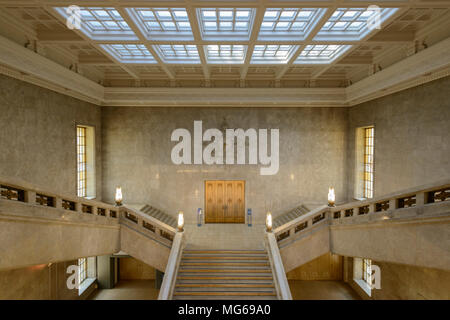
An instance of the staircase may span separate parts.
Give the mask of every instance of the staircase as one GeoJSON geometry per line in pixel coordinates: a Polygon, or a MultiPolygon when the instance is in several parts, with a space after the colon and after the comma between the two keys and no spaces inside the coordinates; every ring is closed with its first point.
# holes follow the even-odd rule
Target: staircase
{"type": "Polygon", "coordinates": [[[273,228],[275,229],[280,226],[300,216],[309,212],[310,211],[306,206],[302,205],[299,206],[293,209],[288,212],[276,217],[273,222],[273,228]]]}
{"type": "Polygon", "coordinates": [[[277,299],[277,295],[273,280],[269,259],[265,250],[184,250],[177,276],[173,298],[174,300],[191,299],[234,299],[267,300],[277,299]]]}
{"type": "Polygon", "coordinates": [[[176,221],[175,219],[164,212],[160,210],[149,205],[146,205],[140,209],[140,211],[155,218],[164,223],[175,228],[176,226],[176,221]]]}

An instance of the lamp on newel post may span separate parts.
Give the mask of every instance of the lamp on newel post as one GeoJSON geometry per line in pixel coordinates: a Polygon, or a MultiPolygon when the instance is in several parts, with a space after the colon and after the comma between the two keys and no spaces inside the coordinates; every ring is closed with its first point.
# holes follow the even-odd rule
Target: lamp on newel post
{"type": "Polygon", "coordinates": [[[268,213],[267,211],[266,220],[266,231],[268,232],[272,232],[272,215],[270,211],[268,213]]]}
{"type": "Polygon", "coordinates": [[[335,192],[333,187],[331,187],[329,188],[328,197],[328,206],[333,207],[334,207],[335,203],[335,192]]]}
{"type": "Polygon", "coordinates": [[[122,204],[122,191],[121,187],[116,187],[115,198],[116,207],[117,206],[121,206],[122,204]]]}
{"type": "Polygon", "coordinates": [[[178,215],[178,219],[177,228],[179,232],[183,232],[184,230],[184,216],[183,211],[179,211],[178,215]]]}

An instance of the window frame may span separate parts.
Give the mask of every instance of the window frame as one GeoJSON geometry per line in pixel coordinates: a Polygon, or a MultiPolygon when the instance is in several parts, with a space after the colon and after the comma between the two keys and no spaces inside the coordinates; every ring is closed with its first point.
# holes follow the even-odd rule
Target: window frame
{"type": "Polygon", "coordinates": [[[75,177],[75,185],[76,195],[79,197],[83,197],[89,199],[96,199],[96,152],[95,137],[96,135],[95,126],[87,125],[79,123],[75,123],[75,172],[76,170],[75,177]],[[84,146],[85,154],[85,193],[79,193],[79,151],[78,132],[78,128],[85,128],[85,148],[84,146]]]}

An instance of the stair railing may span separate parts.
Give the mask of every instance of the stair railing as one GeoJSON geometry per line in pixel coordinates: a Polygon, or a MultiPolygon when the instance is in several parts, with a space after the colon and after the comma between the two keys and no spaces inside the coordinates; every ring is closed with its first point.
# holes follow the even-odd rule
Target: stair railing
{"type": "Polygon", "coordinates": [[[306,232],[311,231],[319,226],[341,223],[345,223],[351,217],[355,219],[376,213],[383,213],[376,216],[377,219],[382,220],[394,217],[398,218],[421,215],[422,212],[415,210],[414,214],[407,210],[398,210],[402,209],[437,206],[444,202],[446,206],[450,198],[450,180],[446,179],[440,181],[416,187],[403,190],[393,193],[361,201],[357,201],[332,207],[326,206],[319,207],[275,229],[274,232],[278,245],[283,245],[295,238],[306,232]]]}
{"type": "Polygon", "coordinates": [[[181,260],[183,250],[185,245],[184,232],[176,232],[174,237],[173,244],[171,249],[166,267],[162,284],[159,293],[158,300],[171,300],[172,298],[176,282],[177,275],[181,260]]]}
{"type": "Polygon", "coordinates": [[[174,240],[176,233],[176,229],[171,226],[166,224],[161,221],[138,210],[128,207],[125,205],[120,207],[120,223],[132,229],[138,229],[142,233],[152,238],[157,240],[165,245],[170,248],[174,240]]]}
{"type": "Polygon", "coordinates": [[[275,236],[273,232],[266,232],[265,237],[265,243],[268,254],[273,276],[274,282],[276,288],[277,294],[279,300],[292,300],[292,297],[288,281],[286,275],[284,267],[279,250],[277,242],[275,236]]]}

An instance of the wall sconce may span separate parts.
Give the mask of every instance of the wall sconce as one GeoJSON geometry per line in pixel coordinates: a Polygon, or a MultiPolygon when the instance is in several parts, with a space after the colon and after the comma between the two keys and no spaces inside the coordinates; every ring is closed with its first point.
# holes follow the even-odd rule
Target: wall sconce
{"type": "Polygon", "coordinates": [[[272,232],[272,216],[270,210],[268,213],[267,211],[266,220],[266,231],[268,232],[272,232]]]}
{"type": "Polygon", "coordinates": [[[331,187],[329,188],[328,197],[328,206],[333,207],[334,207],[335,203],[335,192],[333,187],[331,187]]]}
{"type": "Polygon", "coordinates": [[[202,209],[200,208],[198,208],[197,215],[197,224],[199,228],[202,224],[202,209]]]}
{"type": "Polygon", "coordinates": [[[115,202],[117,206],[121,206],[122,204],[122,192],[121,187],[116,187],[115,198],[115,202]]]}
{"type": "Polygon", "coordinates": [[[179,211],[178,216],[178,222],[177,227],[179,232],[183,232],[184,231],[183,226],[184,228],[184,216],[183,211],[179,211]]]}

